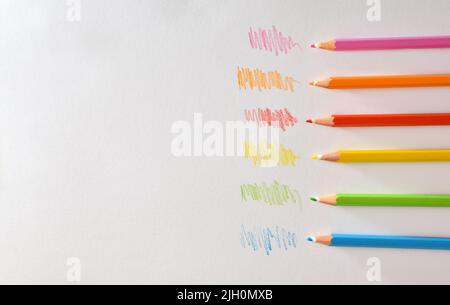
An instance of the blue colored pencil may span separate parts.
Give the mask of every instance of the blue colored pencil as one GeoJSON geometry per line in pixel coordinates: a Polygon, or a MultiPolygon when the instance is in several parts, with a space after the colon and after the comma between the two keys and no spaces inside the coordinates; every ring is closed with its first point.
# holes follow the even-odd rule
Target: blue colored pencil
{"type": "Polygon", "coordinates": [[[370,248],[380,248],[403,249],[414,249],[437,250],[450,250],[450,238],[426,237],[393,236],[360,235],[342,234],[331,234],[333,235],[314,237],[308,237],[308,241],[334,247],[347,247],[370,248]]]}

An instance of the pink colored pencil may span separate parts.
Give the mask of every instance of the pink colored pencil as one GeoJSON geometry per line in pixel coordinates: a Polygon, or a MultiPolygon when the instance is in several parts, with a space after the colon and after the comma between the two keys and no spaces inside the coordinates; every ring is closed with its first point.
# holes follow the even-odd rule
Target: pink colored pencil
{"type": "Polygon", "coordinates": [[[442,36],[434,36],[412,37],[402,37],[380,38],[368,38],[346,39],[335,39],[314,44],[310,47],[323,49],[332,51],[336,51],[381,50],[415,49],[425,49],[450,48],[450,35],[446,35],[442,36]]]}

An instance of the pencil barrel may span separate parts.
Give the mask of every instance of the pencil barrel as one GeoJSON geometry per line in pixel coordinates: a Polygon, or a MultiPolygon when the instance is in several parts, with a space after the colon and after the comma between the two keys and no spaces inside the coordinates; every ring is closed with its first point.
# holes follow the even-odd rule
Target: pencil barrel
{"type": "Polygon", "coordinates": [[[348,163],[377,162],[450,162],[450,150],[368,150],[366,151],[340,151],[339,162],[348,163]]]}
{"type": "Polygon", "coordinates": [[[450,114],[446,113],[442,114],[398,114],[362,115],[334,115],[334,127],[366,127],[389,126],[427,126],[450,125],[450,114]]]}
{"type": "Polygon", "coordinates": [[[396,207],[450,207],[450,195],[406,195],[398,194],[394,195],[390,194],[339,194],[337,197],[337,206],[363,206],[396,207]]]}
{"type": "Polygon", "coordinates": [[[423,37],[379,38],[346,39],[336,39],[335,44],[335,49],[339,51],[374,50],[385,50],[408,49],[421,49],[444,48],[450,48],[450,36],[427,36],[423,37]]]}
{"type": "Polygon", "coordinates": [[[391,88],[414,87],[429,87],[450,86],[450,74],[445,74],[443,75],[417,75],[395,76],[367,76],[345,77],[330,77],[328,88],[333,89],[352,89],[375,88],[391,88]]]}
{"type": "Polygon", "coordinates": [[[338,247],[353,247],[376,248],[410,249],[444,250],[450,250],[450,238],[419,237],[388,236],[379,236],[355,235],[333,234],[332,239],[331,246],[338,247]]]}

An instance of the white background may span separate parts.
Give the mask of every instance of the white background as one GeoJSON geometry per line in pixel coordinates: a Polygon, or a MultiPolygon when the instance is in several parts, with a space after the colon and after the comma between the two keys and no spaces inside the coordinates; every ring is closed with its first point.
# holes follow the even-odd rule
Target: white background
{"type": "Polygon", "coordinates": [[[82,265],[82,283],[257,284],[353,283],[366,284],[367,258],[377,257],[382,261],[382,283],[450,283],[450,253],[444,252],[351,249],[334,249],[307,244],[302,239],[311,233],[358,233],[450,236],[450,209],[332,208],[310,204],[308,195],[338,192],[449,193],[450,164],[345,165],[316,162],[309,159],[309,155],[339,148],[450,148],[450,127],[350,129],[331,129],[300,124],[283,134],[282,143],[300,153],[301,159],[295,168],[261,169],[240,158],[175,158],[171,153],[171,124],[179,119],[192,122],[194,112],[202,112],[204,120],[243,120],[243,109],[258,107],[287,108],[302,121],[308,117],[334,113],[369,113],[450,112],[450,91],[446,88],[332,92],[307,86],[308,81],[332,75],[434,73],[450,73],[450,50],[422,50],[381,52],[334,53],[308,49],[311,42],[337,37],[449,34],[449,0],[382,0],[381,22],[369,22],[366,17],[368,7],[365,0],[265,1],[210,1],[82,0],[82,20],[77,23],[68,22],[66,1],[48,0],[0,0],[0,283],[66,283],[66,259],[78,256],[82,265]],[[298,248],[286,252],[275,248],[271,256],[241,248],[239,237],[241,223],[249,227],[280,226],[298,233],[298,248]],[[239,185],[245,183],[270,182],[276,179],[298,189],[303,197],[303,206],[269,207],[262,203],[241,203],[239,185]],[[237,65],[279,71],[301,81],[295,93],[239,91],[236,82],[237,65]],[[251,49],[247,35],[250,26],[268,28],[273,25],[299,42],[303,48],[280,56],[251,49]]]}

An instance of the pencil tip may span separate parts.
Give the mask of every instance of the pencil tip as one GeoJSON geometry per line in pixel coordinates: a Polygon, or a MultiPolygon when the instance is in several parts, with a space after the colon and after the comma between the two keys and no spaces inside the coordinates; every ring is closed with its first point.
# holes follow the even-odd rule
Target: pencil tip
{"type": "Polygon", "coordinates": [[[308,119],[307,121],[306,119],[306,123],[308,123],[312,124],[313,122],[313,120],[312,119],[308,119]]]}
{"type": "Polygon", "coordinates": [[[316,242],[316,239],[314,237],[310,236],[308,236],[307,239],[308,242],[316,242]]]}
{"type": "Polygon", "coordinates": [[[311,157],[313,158],[311,159],[316,160],[320,159],[320,155],[315,155],[311,157]]]}
{"type": "Polygon", "coordinates": [[[319,201],[318,197],[314,196],[310,197],[310,200],[314,202],[318,202],[319,201]]]}
{"type": "Polygon", "coordinates": [[[310,47],[312,48],[316,48],[316,44],[311,44],[310,47]]]}

